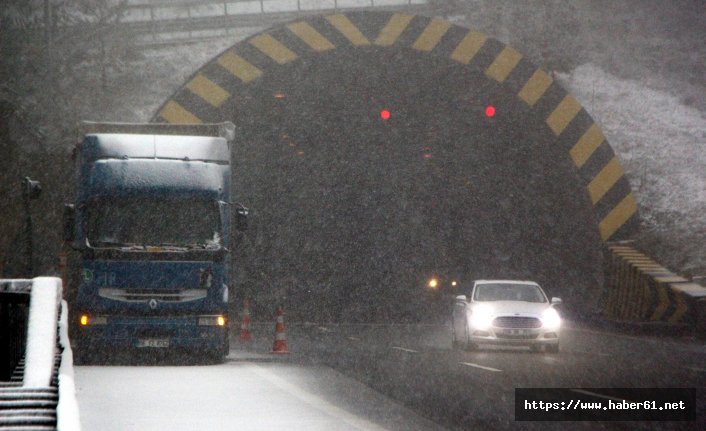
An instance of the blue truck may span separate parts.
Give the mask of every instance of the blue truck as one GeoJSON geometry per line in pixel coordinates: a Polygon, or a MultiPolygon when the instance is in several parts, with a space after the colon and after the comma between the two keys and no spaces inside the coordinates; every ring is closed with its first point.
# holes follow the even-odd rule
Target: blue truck
{"type": "Polygon", "coordinates": [[[245,229],[247,208],[231,203],[231,153],[229,145],[235,135],[233,123],[189,125],[106,123],[83,122],[74,152],[76,168],[75,202],[64,206],[64,238],[80,256],[73,270],[77,275],[71,315],[77,360],[82,363],[109,349],[182,350],[218,359],[228,354],[228,298],[231,285],[230,268],[231,228],[245,229]],[[233,212],[236,216],[236,226],[230,226],[233,212]]]}

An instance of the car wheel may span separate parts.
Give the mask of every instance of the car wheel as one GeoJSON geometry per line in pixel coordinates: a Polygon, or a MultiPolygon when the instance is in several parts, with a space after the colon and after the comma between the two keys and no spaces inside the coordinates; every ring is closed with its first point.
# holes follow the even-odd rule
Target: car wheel
{"type": "Polygon", "coordinates": [[[452,349],[456,350],[459,349],[460,346],[454,330],[452,327],[452,335],[451,333],[452,339],[452,349]]]}
{"type": "MultiPolygon", "coordinates": [[[[478,347],[476,344],[471,341],[470,336],[467,329],[466,329],[465,344],[465,350],[468,351],[472,351],[477,349],[478,347]]],[[[466,323],[466,328],[468,327],[466,323]]]]}
{"type": "Polygon", "coordinates": [[[553,344],[549,345],[546,346],[546,351],[550,353],[559,353],[560,348],[558,342],[557,344],[553,344]]]}

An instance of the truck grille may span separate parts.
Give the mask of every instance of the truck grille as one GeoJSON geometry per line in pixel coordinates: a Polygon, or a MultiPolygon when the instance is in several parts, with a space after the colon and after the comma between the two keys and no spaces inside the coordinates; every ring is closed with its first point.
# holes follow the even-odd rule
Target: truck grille
{"type": "Polygon", "coordinates": [[[207,296],[207,289],[185,289],[181,290],[177,289],[110,289],[106,288],[99,290],[99,296],[112,300],[137,303],[141,302],[145,303],[153,299],[162,302],[187,302],[202,299],[207,296]]]}
{"type": "Polygon", "coordinates": [[[493,320],[493,326],[501,328],[539,328],[543,325],[540,319],[532,317],[512,316],[506,316],[504,317],[498,317],[493,320]]]}

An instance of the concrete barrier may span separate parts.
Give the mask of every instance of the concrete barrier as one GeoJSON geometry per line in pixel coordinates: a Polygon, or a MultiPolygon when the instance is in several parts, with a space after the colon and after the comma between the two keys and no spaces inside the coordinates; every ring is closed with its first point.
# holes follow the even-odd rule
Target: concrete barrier
{"type": "Polygon", "coordinates": [[[673,325],[684,325],[695,329],[697,333],[702,335],[706,333],[706,288],[686,278],[674,273],[648,256],[629,245],[622,243],[607,243],[606,256],[606,283],[604,299],[604,315],[611,320],[621,322],[649,322],[673,325]]]}
{"type": "Polygon", "coordinates": [[[23,286],[23,293],[29,297],[29,308],[25,322],[14,322],[14,324],[26,324],[27,328],[24,341],[23,358],[19,361],[9,381],[3,381],[0,387],[0,409],[3,413],[0,417],[0,429],[55,429],[61,431],[80,431],[80,423],[74,385],[72,355],[68,337],[68,310],[66,302],[62,300],[62,280],[55,277],[39,277],[31,280],[0,280],[5,293],[17,293],[19,286],[23,286]]]}
{"type": "Polygon", "coordinates": [[[61,308],[61,316],[59,322],[59,346],[62,351],[61,356],[61,363],[59,368],[58,385],[59,399],[57,407],[57,431],[81,431],[78,403],[76,397],[75,389],[72,351],[68,335],[68,307],[66,301],[62,301],[61,308]]]}
{"type": "Polygon", "coordinates": [[[23,387],[48,387],[51,383],[56,351],[57,324],[62,290],[61,279],[53,277],[39,277],[33,279],[31,291],[25,357],[25,364],[23,382],[23,387]]]}

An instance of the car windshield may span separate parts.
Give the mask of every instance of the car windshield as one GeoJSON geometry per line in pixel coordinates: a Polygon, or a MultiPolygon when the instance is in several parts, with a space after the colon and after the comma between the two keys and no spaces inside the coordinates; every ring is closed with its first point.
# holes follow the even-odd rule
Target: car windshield
{"type": "Polygon", "coordinates": [[[546,297],[537,285],[533,284],[503,283],[490,283],[486,284],[480,284],[475,287],[474,298],[475,301],[519,301],[541,303],[546,302],[546,297]]]}
{"type": "Polygon", "coordinates": [[[116,246],[137,245],[141,246],[154,245],[186,246],[217,248],[220,242],[219,215],[218,206],[214,201],[203,199],[174,199],[129,198],[125,199],[97,200],[88,205],[88,242],[95,246],[116,246]]]}

